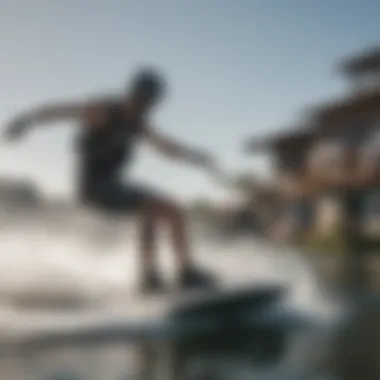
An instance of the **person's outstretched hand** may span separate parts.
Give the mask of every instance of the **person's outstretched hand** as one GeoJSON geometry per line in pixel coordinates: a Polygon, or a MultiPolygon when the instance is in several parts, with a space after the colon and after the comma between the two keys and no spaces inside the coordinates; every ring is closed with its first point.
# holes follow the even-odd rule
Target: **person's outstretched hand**
{"type": "Polygon", "coordinates": [[[215,165],[215,159],[211,154],[203,152],[195,152],[192,157],[192,161],[198,166],[202,168],[207,169],[215,165]]]}
{"type": "Polygon", "coordinates": [[[27,124],[25,120],[20,118],[16,118],[6,125],[2,135],[3,140],[7,142],[10,142],[19,140],[24,137],[27,131],[27,124]]]}
{"type": "Polygon", "coordinates": [[[213,163],[213,164],[209,166],[208,171],[209,175],[217,182],[224,187],[229,188],[233,185],[233,182],[229,174],[216,162],[213,163]]]}
{"type": "Polygon", "coordinates": [[[217,160],[213,156],[206,153],[201,153],[198,158],[198,162],[199,166],[203,169],[215,180],[220,184],[224,186],[231,186],[231,182],[229,177],[226,173],[222,168],[217,160]]]}

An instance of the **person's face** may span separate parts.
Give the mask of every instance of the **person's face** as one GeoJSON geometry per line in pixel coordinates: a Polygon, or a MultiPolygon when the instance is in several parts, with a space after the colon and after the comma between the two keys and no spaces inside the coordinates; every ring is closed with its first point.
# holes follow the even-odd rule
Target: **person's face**
{"type": "Polygon", "coordinates": [[[158,104],[158,98],[150,95],[151,94],[138,93],[136,93],[132,95],[132,102],[135,109],[139,112],[147,112],[158,104]]]}

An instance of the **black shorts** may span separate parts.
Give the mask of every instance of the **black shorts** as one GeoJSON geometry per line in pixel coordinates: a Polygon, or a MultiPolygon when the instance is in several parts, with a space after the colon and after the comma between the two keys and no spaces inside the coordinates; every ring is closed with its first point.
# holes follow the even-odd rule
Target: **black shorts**
{"type": "Polygon", "coordinates": [[[96,208],[102,211],[113,213],[133,213],[137,211],[149,200],[157,198],[154,192],[144,187],[128,183],[124,183],[120,181],[105,181],[97,184],[97,186],[82,199],[84,204],[92,208],[96,208]]]}

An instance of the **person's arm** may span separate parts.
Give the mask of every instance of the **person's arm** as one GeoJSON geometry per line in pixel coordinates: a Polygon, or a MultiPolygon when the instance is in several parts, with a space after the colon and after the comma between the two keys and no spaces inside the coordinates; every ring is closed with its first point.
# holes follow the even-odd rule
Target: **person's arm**
{"type": "Polygon", "coordinates": [[[190,148],[186,147],[185,146],[150,128],[145,128],[144,132],[144,136],[147,142],[154,148],[163,155],[169,158],[183,161],[188,162],[195,165],[209,165],[212,161],[211,157],[207,153],[190,148]]]}
{"type": "Polygon", "coordinates": [[[42,106],[20,114],[13,118],[5,127],[5,136],[11,139],[16,138],[22,135],[31,127],[38,124],[52,123],[70,119],[88,121],[90,124],[95,126],[101,123],[105,107],[101,102],[63,102],[60,103],[42,106]]]}
{"type": "Polygon", "coordinates": [[[180,160],[200,167],[210,174],[214,180],[218,183],[229,188],[230,188],[233,181],[228,174],[224,172],[215,160],[213,156],[203,151],[192,149],[185,146],[161,134],[150,128],[144,128],[144,136],[148,143],[165,156],[176,160],[180,160]]]}

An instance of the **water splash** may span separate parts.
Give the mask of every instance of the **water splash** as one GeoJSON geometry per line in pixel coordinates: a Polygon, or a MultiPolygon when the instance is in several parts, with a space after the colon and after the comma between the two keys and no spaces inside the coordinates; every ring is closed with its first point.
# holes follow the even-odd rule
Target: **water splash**
{"type": "MultiPolygon", "coordinates": [[[[111,244],[104,240],[103,245],[86,235],[85,229],[73,229],[68,233],[53,231],[45,226],[37,224],[26,228],[4,231],[0,236],[0,284],[2,300],[12,301],[18,297],[26,297],[38,294],[63,295],[87,299],[100,299],[124,294],[132,289],[138,278],[138,262],[136,241],[133,227],[126,229],[126,233],[111,244]]],[[[198,261],[203,265],[214,270],[226,283],[249,282],[286,284],[290,288],[289,301],[296,307],[320,314],[332,312],[336,304],[321,285],[313,268],[294,251],[280,247],[271,246],[254,239],[237,239],[226,242],[193,233],[193,247],[198,261]]],[[[172,253],[164,235],[160,242],[160,265],[168,276],[173,276],[175,269],[172,253]]]]}

